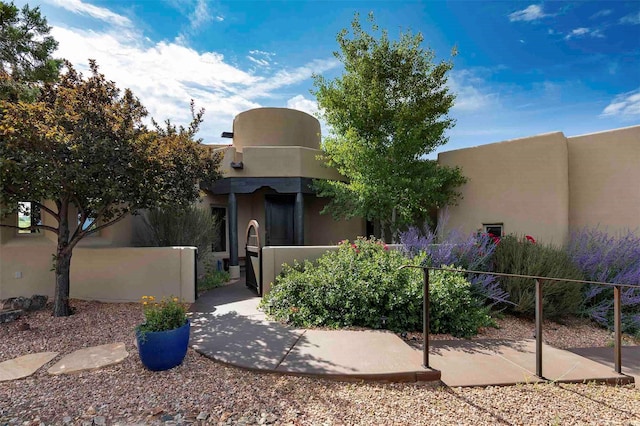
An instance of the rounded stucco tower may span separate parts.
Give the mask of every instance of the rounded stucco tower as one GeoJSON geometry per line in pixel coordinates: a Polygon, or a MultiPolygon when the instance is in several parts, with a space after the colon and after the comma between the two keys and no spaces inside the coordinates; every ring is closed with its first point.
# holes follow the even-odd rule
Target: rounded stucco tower
{"type": "Polygon", "coordinates": [[[233,124],[233,144],[238,152],[242,152],[244,147],[273,146],[300,146],[319,150],[320,142],[320,125],[318,120],[312,116],[302,111],[285,108],[257,108],[240,113],[235,118],[233,124]]]}

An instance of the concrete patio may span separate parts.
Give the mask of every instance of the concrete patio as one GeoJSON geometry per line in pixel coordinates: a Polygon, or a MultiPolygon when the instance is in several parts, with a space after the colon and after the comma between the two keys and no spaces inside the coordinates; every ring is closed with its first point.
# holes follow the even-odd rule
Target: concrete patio
{"type": "Polygon", "coordinates": [[[542,381],[575,382],[592,381],[623,384],[634,382],[633,376],[640,376],[640,351],[627,350],[623,354],[623,364],[628,366],[623,375],[616,374],[612,367],[596,358],[543,345],[543,380],[535,375],[535,341],[531,339],[518,341],[508,340],[465,340],[431,341],[429,359],[431,368],[422,368],[422,350],[411,346],[394,333],[388,331],[366,330],[362,331],[344,330],[296,329],[267,319],[264,313],[257,309],[260,298],[247,288],[242,277],[235,282],[204,294],[191,307],[192,328],[190,345],[197,351],[210,358],[223,363],[247,369],[275,373],[314,376],[345,380],[374,380],[399,382],[416,381],[440,381],[449,386],[474,386],[507,385],[542,381]]]}

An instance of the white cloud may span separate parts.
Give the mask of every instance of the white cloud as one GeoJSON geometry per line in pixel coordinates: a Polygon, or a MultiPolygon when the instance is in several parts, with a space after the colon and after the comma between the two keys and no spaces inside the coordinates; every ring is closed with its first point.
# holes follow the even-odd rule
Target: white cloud
{"type": "MultiPolygon", "coordinates": [[[[250,50],[249,53],[250,55],[246,56],[250,61],[260,66],[261,67],[270,68],[272,64],[272,59],[275,55],[275,53],[258,50],[250,50]]],[[[278,64],[274,62],[273,64],[278,64]]]]}
{"type": "Polygon", "coordinates": [[[623,119],[635,119],[640,118],[640,88],[636,89],[636,90],[621,94],[616,96],[604,110],[601,114],[602,117],[617,117],[623,119]]]}
{"type": "Polygon", "coordinates": [[[613,12],[609,9],[604,9],[597,12],[590,17],[590,19],[595,19],[601,17],[605,17],[611,14],[613,12]]]}
{"type": "Polygon", "coordinates": [[[204,107],[206,111],[201,136],[211,143],[223,131],[229,130],[234,116],[245,110],[262,106],[260,100],[266,98],[283,98],[278,90],[300,82],[310,77],[312,72],[322,72],[338,65],[334,60],[317,60],[296,68],[284,68],[258,76],[230,64],[221,53],[213,52],[198,52],[184,44],[165,41],[153,43],[142,35],[117,29],[112,32],[102,32],[54,26],[51,33],[60,44],[55,56],[68,58],[80,71],[88,71],[88,58],[96,59],[101,71],[108,79],[116,82],[120,89],[130,88],[148,109],[151,116],[160,122],[168,118],[180,124],[187,124],[190,120],[189,102],[193,97],[197,107],[204,107]]]}
{"type": "Polygon", "coordinates": [[[592,29],[584,27],[573,29],[573,30],[564,37],[566,41],[567,40],[574,38],[584,37],[588,36],[596,38],[604,38],[604,36],[599,29],[592,29]]]}
{"type": "Polygon", "coordinates": [[[289,108],[299,110],[307,113],[315,117],[318,112],[318,106],[315,100],[306,99],[303,95],[297,95],[292,98],[288,100],[286,105],[288,109],[289,108]]]}
{"type": "Polygon", "coordinates": [[[248,59],[253,62],[263,67],[269,67],[270,63],[268,60],[263,59],[255,58],[249,55],[247,58],[248,59]]]}
{"type": "Polygon", "coordinates": [[[486,84],[484,80],[476,75],[472,71],[466,70],[460,71],[452,71],[449,76],[448,80],[448,84],[451,90],[456,96],[452,110],[462,112],[472,112],[494,107],[497,101],[497,94],[486,92],[486,84]]]}
{"type": "Polygon", "coordinates": [[[636,12],[638,13],[633,13],[628,15],[621,18],[619,22],[623,24],[640,25],[640,12],[636,12]]]}
{"type": "Polygon", "coordinates": [[[537,20],[550,15],[544,13],[543,10],[542,5],[531,5],[526,8],[512,13],[508,15],[510,22],[523,21],[532,21],[537,20]]]}
{"type": "Polygon", "coordinates": [[[130,19],[122,15],[113,12],[108,9],[85,3],[80,0],[45,0],[49,3],[80,15],[87,15],[111,24],[126,27],[133,25],[130,19]]]}
{"type": "Polygon", "coordinates": [[[195,8],[191,14],[189,14],[189,20],[192,31],[196,31],[205,24],[213,20],[215,18],[209,13],[208,6],[206,0],[198,0],[195,8]]]}

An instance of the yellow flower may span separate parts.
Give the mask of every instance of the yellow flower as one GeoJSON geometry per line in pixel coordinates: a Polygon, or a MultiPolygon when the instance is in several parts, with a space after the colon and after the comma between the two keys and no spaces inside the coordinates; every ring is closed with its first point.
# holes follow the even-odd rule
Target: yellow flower
{"type": "Polygon", "coordinates": [[[148,296],[142,296],[141,300],[142,299],[144,300],[149,298],[148,297],[148,296]]]}
{"type": "Polygon", "coordinates": [[[148,303],[149,302],[145,301],[144,300],[143,305],[147,305],[148,303]]]}
{"type": "Polygon", "coordinates": [[[178,298],[176,297],[174,297],[173,300],[174,302],[178,302],[178,298]]]}
{"type": "Polygon", "coordinates": [[[149,298],[149,300],[153,301],[156,299],[154,298],[156,297],[152,296],[147,297],[149,298]]]}

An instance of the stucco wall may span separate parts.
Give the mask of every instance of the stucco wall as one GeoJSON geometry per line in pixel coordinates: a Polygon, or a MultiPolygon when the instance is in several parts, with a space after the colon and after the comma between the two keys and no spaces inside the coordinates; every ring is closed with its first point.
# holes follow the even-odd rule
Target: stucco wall
{"type": "Polygon", "coordinates": [[[570,204],[569,225],[571,230],[577,230],[587,226],[597,226],[612,233],[629,229],[640,233],[640,125],[627,128],[568,138],[570,204]]]}
{"type": "Polygon", "coordinates": [[[352,240],[359,236],[365,236],[366,230],[366,223],[364,219],[360,218],[353,218],[349,220],[334,220],[330,213],[321,215],[320,212],[324,207],[328,200],[309,196],[305,198],[305,244],[314,246],[335,244],[344,239],[348,239],[352,240]]]}
{"type": "MultiPolygon", "coordinates": [[[[137,301],[144,295],[153,295],[157,297],[174,296],[183,298],[186,302],[193,302],[195,271],[194,265],[196,249],[191,247],[133,248],[94,247],[88,248],[78,247],[74,249],[72,260],[70,297],[75,298],[110,302],[137,301]]],[[[55,245],[45,238],[16,239],[0,246],[0,299],[19,296],[30,296],[34,294],[43,294],[52,297],[55,289],[55,276],[51,269],[52,255],[55,251],[55,245]]]]}
{"type": "Polygon", "coordinates": [[[300,177],[335,180],[345,180],[335,169],[325,167],[323,161],[317,158],[323,153],[319,150],[306,147],[284,146],[262,146],[258,147],[245,147],[243,153],[239,154],[234,146],[226,149],[220,168],[224,178],[233,177],[300,177]],[[235,169],[230,166],[232,161],[238,163],[242,161],[243,169],[235,169]]]}
{"type": "Polygon", "coordinates": [[[248,146],[300,146],[318,149],[320,144],[320,125],[317,119],[310,115],[301,111],[284,108],[257,108],[240,113],[234,118],[233,127],[233,143],[240,153],[248,146]]]}
{"type": "Polygon", "coordinates": [[[459,229],[465,232],[472,232],[481,228],[483,224],[504,223],[504,233],[511,233],[531,235],[544,242],[562,244],[568,236],[569,222],[569,211],[568,156],[566,139],[560,132],[441,153],[437,156],[440,164],[461,167],[464,174],[470,181],[461,188],[462,198],[457,206],[448,207],[446,229],[459,229]]]}

